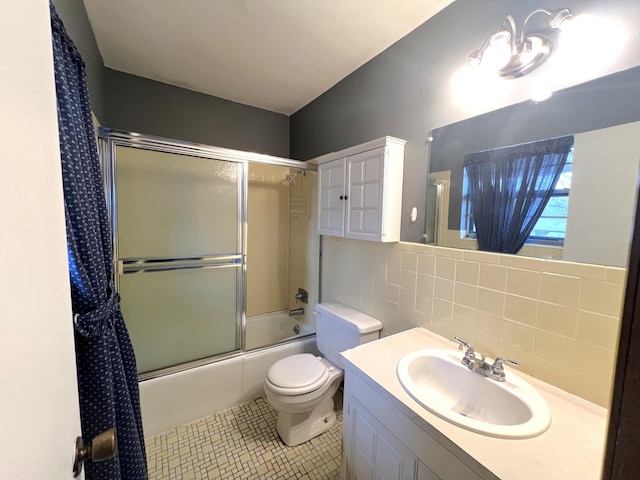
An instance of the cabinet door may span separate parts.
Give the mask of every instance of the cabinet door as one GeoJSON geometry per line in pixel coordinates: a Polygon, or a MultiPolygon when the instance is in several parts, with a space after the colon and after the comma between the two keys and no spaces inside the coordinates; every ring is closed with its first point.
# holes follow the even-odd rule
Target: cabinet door
{"type": "Polygon", "coordinates": [[[383,208],[384,204],[383,189],[383,176],[386,147],[381,147],[376,149],[347,157],[346,161],[347,175],[347,213],[345,229],[345,237],[367,240],[383,241],[383,208]]]}
{"type": "Polygon", "coordinates": [[[318,170],[319,179],[318,226],[318,234],[336,236],[344,236],[345,200],[345,159],[339,159],[323,164],[319,165],[318,170]]]}
{"type": "Polygon", "coordinates": [[[350,414],[347,418],[351,425],[349,438],[344,439],[351,444],[344,450],[352,458],[347,458],[347,473],[346,478],[350,480],[414,480],[416,477],[417,459],[403,444],[386,430],[369,412],[353,399],[349,404],[350,414]]]}

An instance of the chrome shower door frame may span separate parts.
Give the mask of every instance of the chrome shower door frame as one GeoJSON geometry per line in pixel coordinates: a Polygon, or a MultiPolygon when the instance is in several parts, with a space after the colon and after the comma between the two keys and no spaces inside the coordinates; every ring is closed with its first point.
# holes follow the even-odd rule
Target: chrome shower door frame
{"type": "Polygon", "coordinates": [[[237,277],[236,334],[236,349],[230,352],[161,369],[139,375],[140,380],[150,379],[226,359],[243,353],[245,349],[246,319],[246,269],[248,168],[249,162],[263,163],[315,171],[317,167],[304,162],[272,156],[217,147],[132,132],[100,127],[98,131],[98,146],[104,180],[107,207],[112,229],[113,266],[115,289],[119,291],[119,275],[124,274],[174,270],[235,267],[240,269],[240,273],[237,277]],[[116,166],[116,150],[118,146],[128,147],[207,159],[227,161],[239,164],[239,177],[237,251],[233,254],[199,257],[177,258],[148,258],[120,259],[118,241],[116,166]]]}

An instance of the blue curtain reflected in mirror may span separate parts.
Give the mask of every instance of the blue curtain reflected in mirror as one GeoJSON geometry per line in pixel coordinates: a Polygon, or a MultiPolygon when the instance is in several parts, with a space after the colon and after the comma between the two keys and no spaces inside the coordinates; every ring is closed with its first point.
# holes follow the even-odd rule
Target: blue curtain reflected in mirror
{"type": "Polygon", "coordinates": [[[465,156],[464,167],[468,182],[470,205],[480,251],[516,254],[526,242],[550,199],[573,146],[573,135],[497,149],[473,153],[465,156]]]}

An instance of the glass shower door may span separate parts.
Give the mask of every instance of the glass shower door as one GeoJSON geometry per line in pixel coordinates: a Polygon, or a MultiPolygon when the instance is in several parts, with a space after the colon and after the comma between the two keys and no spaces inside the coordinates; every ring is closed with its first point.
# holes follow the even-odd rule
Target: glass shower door
{"type": "Polygon", "coordinates": [[[148,373],[232,352],[241,348],[241,335],[244,275],[244,255],[242,225],[244,163],[117,145],[112,150],[111,177],[113,182],[111,211],[114,225],[117,280],[123,314],[134,346],[139,373],[148,373]]]}
{"type": "Polygon", "coordinates": [[[443,190],[444,182],[438,179],[429,178],[428,183],[426,205],[425,234],[423,234],[424,239],[424,243],[437,245],[440,240],[439,236],[441,225],[441,215],[443,190]]]}

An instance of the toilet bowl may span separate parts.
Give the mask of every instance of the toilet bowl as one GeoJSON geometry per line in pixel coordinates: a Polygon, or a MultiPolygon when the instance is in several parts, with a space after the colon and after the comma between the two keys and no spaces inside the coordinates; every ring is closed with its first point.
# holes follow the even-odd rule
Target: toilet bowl
{"type": "Polygon", "coordinates": [[[339,356],[340,352],[379,338],[379,332],[382,326],[381,322],[374,318],[338,303],[330,303],[316,305],[316,340],[320,351],[325,357],[317,357],[311,354],[296,354],[277,361],[270,367],[265,378],[264,385],[267,401],[279,412],[275,428],[283,441],[290,446],[301,444],[328,430],[336,421],[333,397],[340,385],[343,376],[342,363],[339,356]]]}
{"type": "Polygon", "coordinates": [[[333,398],[343,377],[343,371],[332,364],[326,359],[308,354],[296,354],[278,361],[270,368],[265,379],[265,391],[268,402],[279,412],[275,427],[283,441],[290,446],[301,444],[328,430],[336,421],[333,398]]]}

